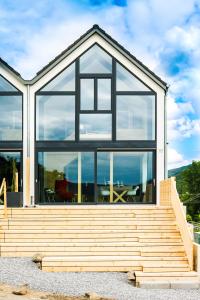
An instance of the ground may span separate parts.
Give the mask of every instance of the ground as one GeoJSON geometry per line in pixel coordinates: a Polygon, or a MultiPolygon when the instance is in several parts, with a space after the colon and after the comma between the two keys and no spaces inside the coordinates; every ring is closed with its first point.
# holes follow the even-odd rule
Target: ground
{"type": "MultiPolygon", "coordinates": [[[[73,299],[85,299],[76,297],[83,295],[87,292],[95,292],[99,295],[112,298],[116,300],[180,300],[189,300],[200,299],[200,289],[192,290],[149,290],[136,288],[128,281],[126,273],[49,273],[43,272],[37,268],[37,266],[32,262],[30,258],[0,258],[0,282],[12,285],[28,284],[30,288],[37,291],[41,291],[49,293],[58,293],[70,296],[77,296],[73,299]]],[[[27,296],[12,296],[12,298],[4,298],[0,293],[0,300],[28,300],[35,299],[33,300],[41,299],[34,293],[27,296]]],[[[67,300],[72,300],[70,298],[66,299],[67,300]]]]}

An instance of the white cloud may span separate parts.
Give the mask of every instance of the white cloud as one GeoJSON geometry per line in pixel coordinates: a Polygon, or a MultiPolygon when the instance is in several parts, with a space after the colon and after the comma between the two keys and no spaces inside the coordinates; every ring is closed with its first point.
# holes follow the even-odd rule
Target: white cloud
{"type": "Polygon", "coordinates": [[[175,168],[181,167],[182,166],[187,165],[191,162],[185,159],[184,158],[182,154],[178,152],[174,149],[169,147],[168,150],[168,170],[175,168]]]}
{"type": "Polygon", "coordinates": [[[183,116],[184,115],[191,113],[194,113],[194,109],[191,102],[177,103],[175,99],[170,95],[167,98],[167,112],[168,120],[172,120],[177,119],[183,116]]]}

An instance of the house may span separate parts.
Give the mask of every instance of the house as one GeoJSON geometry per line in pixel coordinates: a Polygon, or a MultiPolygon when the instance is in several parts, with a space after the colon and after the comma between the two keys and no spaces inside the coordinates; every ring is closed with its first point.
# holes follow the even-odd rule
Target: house
{"type": "MultiPolygon", "coordinates": [[[[166,98],[167,84],[144,65],[98,26],[94,26],[46,66],[31,80],[25,80],[13,69],[1,59],[0,64],[0,183],[5,177],[8,200],[8,206],[21,206],[21,208],[7,208],[8,217],[4,219],[2,210],[2,230],[4,238],[1,244],[1,256],[30,256],[37,252],[46,252],[42,269],[52,271],[126,271],[130,270],[146,272],[168,270],[194,276],[191,256],[183,244],[184,237],[177,226],[177,216],[170,197],[173,189],[173,182],[166,179],[167,170],[166,163],[166,98]]],[[[181,221],[187,227],[180,204],[176,204],[180,206],[181,221]]],[[[187,237],[192,245],[188,230],[185,229],[187,237]]]]}

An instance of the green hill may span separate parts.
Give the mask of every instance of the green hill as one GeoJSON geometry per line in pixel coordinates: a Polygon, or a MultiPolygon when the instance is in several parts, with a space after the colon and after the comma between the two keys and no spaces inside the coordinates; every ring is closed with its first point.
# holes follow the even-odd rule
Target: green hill
{"type": "Polygon", "coordinates": [[[183,171],[187,169],[187,168],[191,166],[191,164],[177,168],[173,168],[175,169],[168,170],[168,177],[173,177],[178,175],[183,171]]]}

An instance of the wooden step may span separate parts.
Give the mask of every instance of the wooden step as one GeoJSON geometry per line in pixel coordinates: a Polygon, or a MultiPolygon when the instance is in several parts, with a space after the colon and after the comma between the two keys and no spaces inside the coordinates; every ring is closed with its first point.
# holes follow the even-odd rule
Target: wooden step
{"type": "MultiPolygon", "coordinates": [[[[132,270],[144,269],[143,264],[145,263],[142,261],[134,258],[130,256],[99,256],[71,256],[69,257],[45,257],[42,262],[42,270],[47,271],[61,272],[65,271],[69,271],[68,267],[72,271],[73,268],[77,269],[79,267],[79,271],[87,271],[89,267],[93,267],[94,269],[100,267],[103,269],[103,267],[107,268],[108,267],[115,267],[117,271],[117,267],[132,268],[132,270]]],[[[173,261],[174,262],[168,261],[154,261],[153,263],[159,270],[159,267],[166,271],[167,270],[181,271],[186,271],[188,268],[187,261],[177,261],[179,262],[173,261]]],[[[150,260],[149,262],[145,262],[150,267],[152,263],[150,260]]]]}
{"type": "Polygon", "coordinates": [[[181,284],[182,282],[182,286],[185,286],[184,282],[185,283],[190,284],[196,283],[195,287],[199,286],[200,280],[197,272],[190,271],[186,271],[182,272],[173,271],[163,272],[161,269],[161,272],[150,272],[150,273],[139,271],[135,271],[136,285],[138,287],[146,287],[148,286],[148,282],[153,284],[149,285],[152,286],[150,287],[155,286],[156,289],[157,284],[162,283],[167,283],[171,286],[177,286],[173,284],[180,282],[181,284]]]}
{"type": "Polygon", "coordinates": [[[9,222],[9,226],[16,225],[51,225],[57,224],[58,225],[81,225],[79,226],[86,225],[104,225],[102,224],[111,225],[122,225],[120,224],[127,225],[138,225],[136,226],[143,225],[151,225],[153,226],[158,225],[162,226],[163,225],[176,225],[176,221],[175,220],[171,221],[165,220],[137,220],[133,218],[128,218],[130,219],[124,218],[121,219],[117,218],[116,219],[108,218],[99,219],[93,218],[80,218],[82,219],[74,218],[62,218],[64,219],[58,218],[50,219],[42,219],[44,220],[38,219],[40,220],[34,219],[10,219],[9,222]]]}
{"type": "Polygon", "coordinates": [[[18,237],[16,236],[25,237],[32,235],[36,236],[39,235],[55,235],[61,237],[76,237],[74,238],[83,237],[89,237],[93,238],[100,237],[114,237],[112,236],[119,237],[134,237],[147,238],[167,238],[169,239],[180,238],[180,232],[177,230],[173,230],[166,232],[162,230],[157,230],[156,232],[153,230],[145,231],[141,230],[123,229],[92,229],[88,230],[84,229],[78,230],[80,229],[59,229],[61,230],[53,229],[48,229],[44,230],[38,229],[34,229],[30,230],[24,229],[19,230],[15,229],[10,230],[6,230],[5,229],[4,234],[9,236],[12,237],[18,237]]]}

